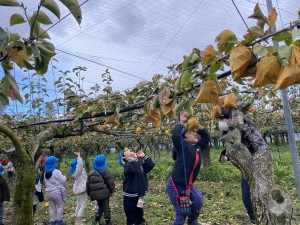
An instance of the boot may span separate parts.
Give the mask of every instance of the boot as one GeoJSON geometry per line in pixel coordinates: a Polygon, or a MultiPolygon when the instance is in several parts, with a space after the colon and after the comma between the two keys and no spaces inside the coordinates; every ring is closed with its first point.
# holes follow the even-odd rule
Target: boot
{"type": "Polygon", "coordinates": [[[191,212],[191,216],[188,217],[188,225],[202,225],[198,222],[199,212],[195,211],[192,210],[191,212]]]}
{"type": "Polygon", "coordinates": [[[93,225],[101,224],[100,223],[101,215],[98,213],[96,213],[95,219],[92,224],[93,225]]]}
{"type": "Polygon", "coordinates": [[[105,219],[105,224],[108,225],[112,225],[111,219],[105,219]]]}
{"type": "Polygon", "coordinates": [[[61,221],[56,221],[56,224],[54,225],[66,225],[68,223],[64,220],[59,220],[61,221]]]}
{"type": "Polygon", "coordinates": [[[80,225],[81,223],[82,221],[83,223],[83,217],[76,217],[75,221],[75,225],[80,225]]]}

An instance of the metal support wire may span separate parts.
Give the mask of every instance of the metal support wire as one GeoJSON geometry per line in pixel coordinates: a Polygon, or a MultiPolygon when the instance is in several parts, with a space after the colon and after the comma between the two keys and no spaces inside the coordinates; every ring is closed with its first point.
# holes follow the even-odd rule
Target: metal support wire
{"type": "MultiPolygon", "coordinates": [[[[281,92],[283,107],[285,118],[286,127],[288,135],[290,149],[291,151],[293,165],[295,176],[296,186],[298,198],[299,201],[300,199],[300,173],[299,158],[296,145],[294,134],[294,130],[292,118],[290,108],[288,97],[288,93],[287,89],[282,89],[281,92]]],[[[272,0],[266,0],[267,6],[269,13],[273,8],[272,4],[272,0]]],[[[278,42],[273,41],[273,44],[276,50],[279,48],[278,42]]],[[[276,27],[275,26],[271,28],[271,32],[275,32],[276,31],[276,27]]]]}

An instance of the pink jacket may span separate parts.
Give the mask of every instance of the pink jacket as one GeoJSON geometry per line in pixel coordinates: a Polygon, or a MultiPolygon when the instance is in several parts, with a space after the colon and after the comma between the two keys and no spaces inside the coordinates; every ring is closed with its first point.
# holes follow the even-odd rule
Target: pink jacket
{"type": "Polygon", "coordinates": [[[83,167],[83,163],[82,159],[78,159],[77,161],[76,170],[74,174],[72,175],[75,180],[73,187],[73,192],[75,195],[86,192],[86,188],[87,174],[83,167]]]}

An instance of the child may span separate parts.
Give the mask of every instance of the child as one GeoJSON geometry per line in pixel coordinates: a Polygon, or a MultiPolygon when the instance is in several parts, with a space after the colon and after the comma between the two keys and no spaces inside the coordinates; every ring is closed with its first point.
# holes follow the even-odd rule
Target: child
{"type": "Polygon", "coordinates": [[[88,195],[92,201],[96,200],[98,204],[98,209],[96,213],[95,220],[92,225],[100,224],[100,220],[103,212],[104,214],[105,221],[107,225],[111,225],[111,217],[109,203],[109,199],[111,195],[115,192],[115,184],[111,174],[106,168],[106,159],[104,155],[97,155],[94,161],[94,165],[93,166],[94,170],[89,173],[86,184],[86,190],[88,195]]]}
{"type": "Polygon", "coordinates": [[[50,206],[50,213],[49,211],[50,217],[51,225],[65,225],[66,221],[62,220],[63,211],[64,205],[64,201],[66,200],[66,196],[65,187],[63,186],[66,182],[67,180],[66,176],[63,175],[60,170],[56,169],[57,164],[58,160],[59,159],[54,156],[50,156],[46,158],[45,165],[45,177],[44,182],[45,180],[46,193],[50,206]],[[55,211],[56,213],[58,215],[55,215],[55,211]]]}
{"type": "Polygon", "coordinates": [[[10,194],[8,186],[6,181],[3,177],[2,175],[3,173],[3,167],[4,166],[0,165],[0,225],[4,225],[3,220],[4,202],[8,202],[10,199],[10,194]]]}
{"type": "Polygon", "coordinates": [[[143,203],[143,199],[146,194],[148,187],[147,173],[148,173],[153,169],[155,165],[150,157],[146,156],[144,152],[141,150],[136,153],[130,150],[128,150],[123,153],[123,161],[125,162],[124,169],[124,176],[125,176],[123,184],[123,193],[124,197],[123,201],[124,209],[127,219],[127,225],[145,225],[146,223],[144,216],[143,203]],[[137,158],[142,159],[143,163],[140,163],[137,158]]]}
{"type": "Polygon", "coordinates": [[[87,205],[86,183],[87,179],[87,174],[84,168],[83,167],[83,161],[81,157],[79,152],[74,152],[74,154],[78,157],[72,161],[70,165],[71,169],[70,168],[70,173],[73,177],[75,181],[73,187],[73,192],[77,197],[77,204],[75,212],[76,219],[75,220],[75,225],[79,225],[83,220],[84,216],[83,218],[84,211],[87,205]]]}
{"type": "Polygon", "coordinates": [[[11,181],[15,180],[14,179],[14,174],[15,170],[12,162],[9,160],[6,168],[7,172],[8,179],[11,181]]]}
{"type": "Polygon", "coordinates": [[[199,124],[197,133],[202,137],[199,139],[196,133],[192,131],[184,131],[183,124],[187,122],[187,118],[184,112],[180,112],[180,124],[177,124],[174,129],[172,135],[172,141],[174,146],[173,151],[173,159],[175,160],[171,176],[167,183],[166,190],[174,207],[176,214],[174,225],[181,225],[185,224],[186,216],[182,213],[178,203],[178,194],[184,192],[188,189],[190,189],[189,197],[192,203],[191,208],[191,214],[188,218],[188,225],[200,225],[197,220],[203,203],[203,197],[201,193],[192,183],[196,180],[197,176],[200,171],[201,162],[202,158],[202,152],[207,146],[209,142],[209,135],[207,131],[199,124]],[[190,179],[191,177],[191,184],[190,188],[187,188],[190,179]]]}

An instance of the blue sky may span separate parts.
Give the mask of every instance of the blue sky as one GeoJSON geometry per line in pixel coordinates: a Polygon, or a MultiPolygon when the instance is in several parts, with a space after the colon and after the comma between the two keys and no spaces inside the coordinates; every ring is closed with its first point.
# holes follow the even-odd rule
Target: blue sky
{"type": "MultiPolygon", "coordinates": [[[[204,49],[206,45],[211,44],[215,45],[214,41],[216,36],[224,29],[231,29],[239,39],[244,35],[247,29],[231,1],[227,0],[187,0],[183,1],[169,0],[160,1],[156,0],[89,0],[82,7],[83,16],[82,25],[78,25],[71,15],[49,30],[51,39],[58,51],[55,57],[58,61],[53,63],[57,69],[52,72],[51,68],[45,76],[47,80],[47,88],[51,99],[55,98],[54,81],[59,75],[58,71],[72,70],[75,66],[86,66],[88,71],[83,74],[85,78],[83,85],[85,90],[89,92],[90,87],[96,83],[103,85],[101,75],[108,66],[114,80],[112,87],[117,90],[131,89],[139,82],[143,80],[151,80],[152,76],[157,73],[167,75],[167,66],[174,63],[181,63],[183,55],[188,55],[194,47],[204,49]],[[80,56],[75,57],[69,54],[80,56]],[[85,58],[91,61],[81,59],[85,58]],[[71,54],[62,53],[66,52],[71,54]]],[[[300,8],[300,0],[277,0],[272,3],[279,13],[277,23],[278,29],[288,26],[290,22],[297,19],[297,12],[300,8]]],[[[22,37],[27,37],[29,30],[26,24],[9,27],[9,19],[12,13],[22,13],[19,8],[0,7],[0,26],[8,29],[12,32],[18,32],[22,37]]],[[[237,6],[249,26],[255,25],[256,20],[246,18],[252,14],[255,4],[259,3],[264,13],[268,12],[264,1],[234,0],[237,6]]],[[[17,80],[21,87],[28,82],[20,80],[27,75],[17,68],[14,72],[17,80]]],[[[28,11],[36,10],[39,0],[23,0],[24,4],[28,6],[28,11]]],[[[18,112],[27,111],[28,107],[17,104],[18,112]]],[[[62,17],[68,13],[65,7],[60,4],[62,17]]],[[[15,112],[16,103],[11,105],[6,112],[15,112]]],[[[52,15],[47,9],[42,9],[47,14],[52,15]]],[[[51,16],[54,22],[58,20],[51,16]]],[[[4,72],[0,71],[0,77],[4,72]]],[[[79,3],[86,2],[79,0],[79,3]]],[[[71,78],[76,77],[71,74],[71,78]]]]}

